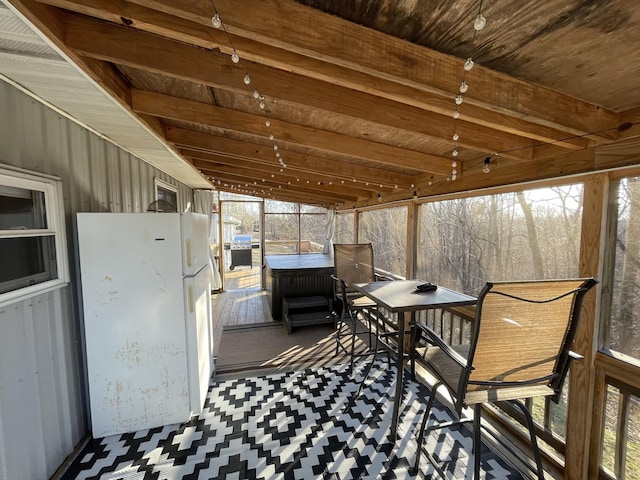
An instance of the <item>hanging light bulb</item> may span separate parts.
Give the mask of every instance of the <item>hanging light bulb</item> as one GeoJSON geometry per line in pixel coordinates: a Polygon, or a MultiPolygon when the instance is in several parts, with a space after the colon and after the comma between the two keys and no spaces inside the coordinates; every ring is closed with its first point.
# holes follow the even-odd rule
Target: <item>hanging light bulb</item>
{"type": "Polygon", "coordinates": [[[454,111],[453,116],[454,119],[458,119],[460,115],[458,111],[456,111],[458,110],[454,111]]]}
{"type": "Polygon", "coordinates": [[[455,101],[456,105],[461,105],[463,103],[463,99],[462,95],[458,95],[455,97],[455,101]]]}
{"type": "Polygon", "coordinates": [[[486,157],[486,160],[485,158],[484,163],[483,172],[486,174],[490,172],[490,165],[491,157],[486,157]]]}
{"type": "Polygon", "coordinates": [[[457,179],[457,175],[454,173],[452,173],[451,180],[454,181],[457,179]]]}
{"type": "Polygon", "coordinates": [[[417,191],[414,191],[413,194],[413,200],[417,200],[418,196],[417,195],[417,191]]]}
{"type": "Polygon", "coordinates": [[[465,93],[468,91],[468,83],[467,85],[465,81],[462,81],[462,82],[459,89],[460,93],[464,94],[465,93]]]}
{"type": "Polygon", "coordinates": [[[466,61],[463,68],[464,68],[465,71],[470,71],[473,69],[474,65],[474,63],[471,57],[469,57],[466,61]]]}
{"type": "Polygon", "coordinates": [[[453,141],[458,141],[459,137],[460,136],[456,133],[454,133],[452,137],[453,141]]]}
{"type": "Polygon", "coordinates": [[[276,144],[274,144],[273,148],[275,149],[273,150],[278,150],[278,145],[276,144]]]}
{"type": "Polygon", "coordinates": [[[220,17],[218,13],[215,13],[213,17],[212,18],[212,25],[217,29],[219,29],[221,27],[222,23],[220,17]]]}
{"type": "Polygon", "coordinates": [[[474,22],[474,28],[477,32],[478,31],[482,30],[486,25],[486,18],[480,13],[479,13],[476,18],[474,22]]]}
{"type": "Polygon", "coordinates": [[[265,122],[265,125],[268,127],[270,127],[271,123],[269,119],[268,118],[265,122]]]}
{"type": "Polygon", "coordinates": [[[452,152],[452,156],[455,157],[457,157],[459,153],[457,149],[454,149],[452,152]]]}
{"type": "Polygon", "coordinates": [[[256,88],[253,93],[253,97],[256,99],[259,99],[260,98],[260,94],[258,90],[256,88]]]}
{"type": "Polygon", "coordinates": [[[274,135],[272,134],[270,134],[269,137],[270,140],[274,140],[274,135]]]}
{"type": "Polygon", "coordinates": [[[451,165],[453,168],[457,167],[457,161],[453,160],[451,165]]]}
{"type": "Polygon", "coordinates": [[[251,79],[249,75],[250,74],[245,74],[244,79],[245,80],[243,80],[246,85],[249,85],[251,83],[251,79]]]}
{"type": "Polygon", "coordinates": [[[234,51],[232,55],[231,54],[231,59],[233,63],[238,63],[240,59],[239,56],[235,50],[234,51]]]}
{"type": "Polygon", "coordinates": [[[457,170],[455,168],[453,169],[452,170],[452,175],[456,176],[455,175],[457,174],[457,170]]]}
{"type": "Polygon", "coordinates": [[[378,193],[377,196],[379,203],[382,199],[382,197],[380,193],[378,193]]]}
{"type": "Polygon", "coordinates": [[[263,97],[260,101],[259,106],[260,109],[264,109],[265,107],[265,102],[263,97]]]}

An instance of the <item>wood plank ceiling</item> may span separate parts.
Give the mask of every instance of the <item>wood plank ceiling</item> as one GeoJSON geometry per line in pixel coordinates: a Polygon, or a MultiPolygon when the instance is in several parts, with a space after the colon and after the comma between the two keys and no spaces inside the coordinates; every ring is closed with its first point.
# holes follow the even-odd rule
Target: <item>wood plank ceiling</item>
{"type": "Polygon", "coordinates": [[[634,0],[492,0],[398,0],[214,0],[11,0],[12,4],[126,108],[131,111],[212,181],[215,188],[277,199],[344,208],[587,172],[637,163],[639,154],[599,157],[601,146],[629,142],[640,135],[640,5],[634,0]],[[479,10],[487,18],[486,28],[476,31],[473,25],[479,10]],[[213,13],[218,12],[223,28],[212,26],[213,13]],[[465,59],[473,58],[473,69],[464,70],[465,59]],[[462,81],[469,89],[460,95],[462,81]]]}

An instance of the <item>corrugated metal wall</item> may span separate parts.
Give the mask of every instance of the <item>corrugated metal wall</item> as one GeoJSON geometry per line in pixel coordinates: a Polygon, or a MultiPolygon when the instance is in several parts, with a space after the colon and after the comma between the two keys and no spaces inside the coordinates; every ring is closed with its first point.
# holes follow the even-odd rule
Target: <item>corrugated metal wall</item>
{"type": "Polygon", "coordinates": [[[75,240],[75,213],[83,211],[143,212],[154,198],[154,178],[162,179],[178,189],[178,210],[182,211],[193,198],[192,190],[27,95],[14,87],[0,80],[0,163],[60,177],[63,185],[67,237],[72,283],[65,288],[0,308],[0,480],[42,480],[50,477],[88,431],[81,335],[75,279],[77,268],[77,246],[75,240]]]}

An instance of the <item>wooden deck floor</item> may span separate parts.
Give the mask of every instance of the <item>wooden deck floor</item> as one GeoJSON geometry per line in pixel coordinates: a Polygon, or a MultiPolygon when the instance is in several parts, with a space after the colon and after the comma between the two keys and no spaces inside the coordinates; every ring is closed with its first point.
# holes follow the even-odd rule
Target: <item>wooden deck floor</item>
{"type": "Polygon", "coordinates": [[[220,340],[224,326],[230,326],[256,324],[267,322],[273,322],[268,301],[267,292],[258,288],[252,288],[248,289],[238,289],[212,294],[212,316],[214,331],[213,337],[214,341],[214,352],[219,351],[220,340]]]}

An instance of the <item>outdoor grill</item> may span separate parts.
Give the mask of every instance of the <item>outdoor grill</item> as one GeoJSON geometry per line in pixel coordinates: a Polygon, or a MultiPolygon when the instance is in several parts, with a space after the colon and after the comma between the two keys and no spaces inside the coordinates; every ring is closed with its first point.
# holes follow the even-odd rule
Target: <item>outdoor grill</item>
{"type": "Polygon", "coordinates": [[[231,263],[229,268],[232,270],[237,266],[248,266],[252,267],[252,239],[251,235],[234,235],[232,239],[230,247],[231,255],[231,263]]]}

